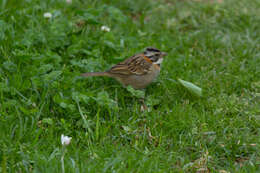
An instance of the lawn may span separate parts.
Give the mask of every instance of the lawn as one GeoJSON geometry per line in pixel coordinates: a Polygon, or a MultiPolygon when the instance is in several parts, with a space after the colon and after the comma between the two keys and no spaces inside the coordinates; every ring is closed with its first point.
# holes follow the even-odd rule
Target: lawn
{"type": "Polygon", "coordinates": [[[0,172],[62,172],[61,158],[64,153],[65,172],[217,172],[221,173],[244,172],[260,172],[260,4],[259,0],[94,0],[72,0],[71,3],[65,0],[19,0],[0,0],[0,172]],[[102,71],[136,53],[141,52],[150,45],[168,53],[164,60],[159,78],[143,91],[134,91],[124,88],[114,79],[103,77],[95,77],[85,78],[79,77],[82,72],[102,71]],[[203,97],[198,97],[179,84],[178,79],[188,81],[202,88],[203,97]],[[71,143],[65,147],[61,145],[61,134],[72,137],[71,143]],[[145,93],[145,109],[139,97],[145,93]],[[111,31],[101,30],[102,26],[107,26],[111,31]]]}

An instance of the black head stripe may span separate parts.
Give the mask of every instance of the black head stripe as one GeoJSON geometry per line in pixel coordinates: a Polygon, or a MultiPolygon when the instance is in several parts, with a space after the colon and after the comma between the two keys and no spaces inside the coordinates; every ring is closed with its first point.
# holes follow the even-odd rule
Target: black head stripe
{"type": "Polygon", "coordinates": [[[147,49],[146,47],[146,51],[155,52],[160,52],[160,50],[152,47],[148,47],[147,49]]]}

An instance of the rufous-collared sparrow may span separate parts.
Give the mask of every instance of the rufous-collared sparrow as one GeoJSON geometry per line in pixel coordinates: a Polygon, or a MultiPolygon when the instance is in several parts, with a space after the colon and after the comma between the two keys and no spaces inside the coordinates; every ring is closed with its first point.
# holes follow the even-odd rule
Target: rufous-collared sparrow
{"type": "Polygon", "coordinates": [[[90,72],[81,74],[81,76],[87,77],[94,76],[106,76],[114,78],[124,85],[125,87],[129,85],[133,87],[135,89],[142,89],[144,88],[152,82],[159,74],[160,70],[160,66],[162,62],[164,57],[168,54],[164,52],[162,52],[158,49],[150,47],[147,47],[143,53],[141,53],[137,54],[115,65],[111,68],[108,70],[104,72],[90,72]]]}

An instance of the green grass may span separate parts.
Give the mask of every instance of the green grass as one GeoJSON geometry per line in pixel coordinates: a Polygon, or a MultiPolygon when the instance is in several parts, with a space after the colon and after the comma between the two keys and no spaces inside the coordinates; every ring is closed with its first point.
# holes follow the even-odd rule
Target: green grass
{"type": "Polygon", "coordinates": [[[260,4],[258,0],[223,0],[222,4],[215,1],[167,0],[105,0],[87,1],[73,0],[73,4],[67,4],[65,0],[31,1],[1,0],[0,6],[0,172],[61,172],[61,154],[62,148],[60,139],[61,133],[72,137],[72,142],[67,148],[65,159],[65,172],[196,172],[209,170],[211,172],[260,172],[260,51],[260,4]],[[142,111],[139,99],[113,79],[100,77],[81,79],[79,73],[94,71],[102,71],[149,46],[154,46],[168,53],[157,81],[149,86],[145,91],[145,103],[149,109],[142,111]],[[203,98],[198,98],[192,95],[177,82],[179,78],[194,83],[203,89],[203,98]],[[100,29],[102,25],[110,26],[111,32],[105,32],[100,29]],[[44,12],[51,12],[53,16],[50,20],[43,17],[44,12]]]}

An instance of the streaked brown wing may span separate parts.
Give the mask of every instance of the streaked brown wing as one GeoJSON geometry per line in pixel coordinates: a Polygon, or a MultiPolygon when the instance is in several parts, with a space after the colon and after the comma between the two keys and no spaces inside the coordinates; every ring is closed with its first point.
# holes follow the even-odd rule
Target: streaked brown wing
{"type": "Polygon", "coordinates": [[[112,67],[109,71],[110,73],[126,75],[130,75],[132,74],[139,75],[143,75],[149,72],[152,65],[152,63],[144,59],[148,57],[146,57],[142,54],[137,54],[139,55],[135,55],[116,65],[112,67]]]}

